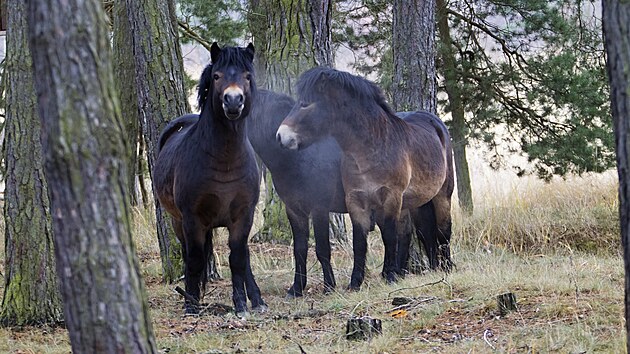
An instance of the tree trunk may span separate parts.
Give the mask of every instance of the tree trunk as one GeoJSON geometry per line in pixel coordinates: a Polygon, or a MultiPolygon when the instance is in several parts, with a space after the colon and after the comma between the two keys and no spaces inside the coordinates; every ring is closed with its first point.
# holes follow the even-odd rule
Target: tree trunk
{"type": "Polygon", "coordinates": [[[27,2],[29,7],[29,30],[39,114],[42,127],[42,140],[45,159],[45,170],[51,197],[57,268],[64,305],[64,313],[73,352],[143,353],[156,351],[144,286],[139,273],[132,240],[125,159],[126,150],[120,114],[114,90],[109,36],[101,3],[96,0],[40,0],[27,2]]]}
{"type": "MultiPolygon", "coordinates": [[[[393,90],[393,108],[398,111],[423,110],[435,113],[437,104],[436,93],[435,44],[435,2],[431,0],[397,0],[393,1],[392,44],[394,68],[393,90]]],[[[423,259],[422,247],[416,237],[412,237],[409,255],[409,271],[418,273],[427,268],[423,259]]]]}
{"type": "MultiPolygon", "coordinates": [[[[332,0],[317,1],[313,0],[293,2],[288,3],[280,0],[251,0],[248,21],[251,30],[254,35],[254,43],[258,49],[256,53],[256,67],[259,84],[271,90],[293,95],[295,81],[300,74],[314,65],[334,67],[334,51],[332,47],[332,34],[331,23],[334,6],[332,0]],[[308,20],[303,16],[308,13],[308,20]]],[[[267,188],[265,204],[265,219],[261,232],[263,236],[271,233],[281,235],[292,235],[283,203],[275,193],[274,188],[267,188]]],[[[333,237],[341,241],[347,239],[347,232],[343,216],[332,213],[330,220],[330,227],[333,237]]]]}
{"type": "Polygon", "coordinates": [[[144,178],[139,173],[139,163],[138,159],[142,157],[138,155],[139,127],[140,121],[138,103],[136,91],[135,81],[129,78],[135,77],[135,64],[133,54],[133,43],[127,18],[127,9],[124,1],[115,1],[113,9],[113,47],[114,77],[124,123],[126,139],[128,143],[127,159],[128,172],[127,181],[129,188],[129,192],[131,205],[136,206],[140,205],[136,185],[136,178],[144,178]]]}
{"type": "Polygon", "coordinates": [[[331,26],[333,7],[333,0],[308,0],[308,11],[311,23],[311,46],[314,60],[316,65],[334,67],[334,52],[332,46],[332,33],[331,26]]]}
{"type": "Polygon", "coordinates": [[[443,73],[445,81],[444,85],[448,96],[449,106],[452,115],[451,136],[452,141],[457,183],[457,189],[460,208],[468,215],[472,215],[473,209],[472,190],[468,165],[466,154],[467,140],[467,131],[461,94],[458,84],[458,75],[455,60],[455,55],[448,25],[448,18],[445,0],[436,0],[438,19],[438,26],[440,42],[439,50],[441,55],[443,67],[443,73]]]}
{"type": "Polygon", "coordinates": [[[604,0],[602,5],[603,9],[603,25],[606,49],[608,56],[608,72],[610,83],[613,126],[615,132],[618,170],[619,178],[619,188],[621,239],[624,252],[625,284],[625,303],[626,335],[627,351],[630,352],[630,240],[629,236],[630,228],[630,24],[630,3],[626,1],[612,0],[604,0]]]}
{"type": "Polygon", "coordinates": [[[1,325],[18,326],[33,324],[55,323],[62,319],[62,306],[56,279],[52,226],[47,185],[43,169],[42,146],[40,140],[40,122],[35,110],[36,98],[33,83],[32,60],[29,47],[26,5],[22,0],[8,0],[8,6],[11,10],[8,14],[6,73],[6,99],[5,144],[6,182],[4,207],[5,229],[5,285],[0,318],[1,325]]]}
{"type": "MultiPolygon", "coordinates": [[[[129,27],[133,41],[133,56],[135,60],[137,97],[144,138],[146,144],[149,172],[152,177],[154,162],[157,157],[157,144],[160,132],[170,120],[189,111],[188,103],[184,87],[182,57],[176,29],[173,25],[173,15],[172,4],[165,0],[150,0],[144,1],[124,0],[127,7],[127,14],[129,27]]],[[[167,282],[176,281],[181,276],[183,269],[181,247],[171,226],[170,217],[160,205],[154,191],[158,240],[160,248],[163,270],[163,279],[167,282]]]]}
{"type": "Polygon", "coordinates": [[[436,80],[435,57],[435,0],[394,0],[393,5],[393,39],[392,43],[394,67],[394,77],[392,90],[393,94],[393,106],[397,111],[424,110],[436,114],[436,80]]]}

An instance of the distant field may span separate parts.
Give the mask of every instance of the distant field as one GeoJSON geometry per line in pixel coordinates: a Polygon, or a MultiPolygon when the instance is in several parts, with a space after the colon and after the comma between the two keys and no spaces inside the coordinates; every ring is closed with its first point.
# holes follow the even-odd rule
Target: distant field
{"type": "MultiPolygon", "coordinates": [[[[231,314],[205,314],[199,317],[184,317],[181,300],[170,285],[161,284],[158,245],[153,235],[152,211],[135,210],[136,243],[160,351],[172,353],[277,352],[300,353],[359,352],[380,353],[423,352],[454,353],[512,352],[605,352],[614,353],[626,351],[623,315],[623,270],[618,237],[616,178],[615,172],[554,180],[549,185],[530,177],[516,179],[512,173],[474,169],[475,216],[464,218],[454,203],[453,257],[457,267],[452,274],[434,273],[412,275],[392,286],[385,285],[379,276],[382,263],[382,243],[377,233],[371,233],[367,280],[360,292],[345,291],[352,265],[351,244],[334,244],[333,265],[338,284],[337,292],[324,296],[320,269],[313,250],[309,251],[309,283],[306,296],[297,300],[286,300],[284,295],[292,280],[292,246],[259,243],[251,244],[254,271],[264,298],[271,308],[265,314],[253,314],[244,321],[231,314]],[[369,315],[383,320],[383,334],[367,342],[346,341],[345,334],[346,319],[353,315],[369,315]],[[518,310],[502,317],[498,315],[495,296],[508,291],[516,293],[518,310]],[[398,319],[391,316],[393,297],[408,297],[415,301],[398,319]]],[[[65,331],[59,328],[0,329],[0,352],[27,353],[68,353],[69,345],[65,331]]],[[[215,244],[223,280],[209,284],[204,302],[231,305],[231,291],[225,234],[219,233],[215,244]]]]}

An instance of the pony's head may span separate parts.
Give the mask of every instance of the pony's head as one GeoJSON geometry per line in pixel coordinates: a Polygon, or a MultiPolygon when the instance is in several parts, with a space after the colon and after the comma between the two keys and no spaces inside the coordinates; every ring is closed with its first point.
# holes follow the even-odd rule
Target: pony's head
{"type": "Polygon", "coordinates": [[[210,53],[212,64],[205,68],[200,79],[198,97],[198,103],[202,117],[205,110],[210,109],[216,115],[222,116],[232,121],[246,117],[249,113],[256,89],[253,64],[254,46],[250,43],[246,48],[236,47],[225,47],[221,49],[216,42],[212,44],[210,53]]]}
{"type": "Polygon", "coordinates": [[[276,137],[283,147],[291,149],[300,149],[308,146],[335,131],[337,123],[342,120],[348,124],[370,125],[368,118],[371,114],[364,113],[384,111],[388,114],[394,114],[386,102],[384,94],[375,84],[363,78],[341,71],[325,67],[317,67],[304,72],[300,77],[297,83],[298,100],[277,131],[276,137]]]}

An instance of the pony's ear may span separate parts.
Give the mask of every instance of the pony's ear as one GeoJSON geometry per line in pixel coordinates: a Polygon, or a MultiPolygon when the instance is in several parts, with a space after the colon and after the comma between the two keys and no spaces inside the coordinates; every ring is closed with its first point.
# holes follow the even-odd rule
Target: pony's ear
{"type": "Polygon", "coordinates": [[[250,42],[246,48],[245,47],[245,52],[250,61],[253,61],[255,50],[254,45],[250,42]]]}
{"type": "Polygon", "coordinates": [[[221,52],[221,48],[218,46],[217,42],[213,42],[213,43],[210,49],[211,59],[211,60],[213,64],[216,63],[221,52]]]}

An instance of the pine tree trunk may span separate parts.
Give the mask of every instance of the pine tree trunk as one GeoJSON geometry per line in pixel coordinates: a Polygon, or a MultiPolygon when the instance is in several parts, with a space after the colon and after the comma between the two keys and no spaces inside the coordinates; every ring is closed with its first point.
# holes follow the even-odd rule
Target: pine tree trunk
{"type": "Polygon", "coordinates": [[[135,77],[135,63],[133,57],[133,43],[127,17],[127,9],[124,1],[115,1],[113,8],[113,49],[114,75],[116,87],[120,103],[121,113],[124,123],[126,137],[128,144],[127,160],[128,172],[127,180],[128,182],[131,205],[138,206],[139,202],[138,194],[136,188],[136,177],[143,178],[139,173],[139,158],[138,153],[139,127],[140,121],[139,116],[139,112],[135,81],[129,78],[135,77]]]}
{"type": "MultiPolygon", "coordinates": [[[[176,29],[173,25],[173,14],[172,5],[166,0],[150,0],[144,1],[124,0],[127,7],[127,15],[133,41],[133,56],[135,60],[137,97],[144,138],[146,144],[149,173],[153,175],[154,162],[157,157],[157,142],[161,131],[170,120],[189,111],[188,103],[184,87],[182,57],[176,29]]],[[[157,231],[161,255],[164,281],[169,282],[177,281],[183,272],[181,247],[172,229],[170,217],[160,205],[154,192],[156,212],[157,231]]]]}
{"type": "MultiPolygon", "coordinates": [[[[334,52],[332,46],[332,34],[331,23],[334,6],[331,0],[320,1],[308,0],[308,2],[288,2],[280,0],[251,0],[248,22],[254,37],[254,42],[257,48],[255,61],[258,81],[260,85],[271,90],[293,95],[295,81],[301,73],[315,65],[334,66],[334,52]],[[308,13],[308,19],[303,15],[308,13]]],[[[267,188],[265,202],[265,220],[260,234],[264,238],[270,235],[292,235],[283,203],[272,188],[267,188]]],[[[330,229],[335,239],[347,240],[347,232],[343,215],[332,213],[330,220],[330,229]]]]}
{"type": "Polygon", "coordinates": [[[101,3],[96,0],[41,0],[29,2],[29,30],[39,114],[41,122],[46,177],[49,185],[55,240],[55,250],[60,287],[64,303],[64,315],[74,353],[106,352],[110,353],[157,352],[143,283],[140,277],[132,240],[125,159],[126,149],[122,128],[122,122],[114,91],[109,35],[101,3]]]}
{"type": "MultiPolygon", "coordinates": [[[[281,0],[251,0],[248,22],[254,37],[254,43],[257,49],[255,61],[258,84],[262,87],[289,95],[293,94],[295,82],[299,74],[312,66],[308,50],[309,26],[309,21],[306,17],[306,7],[303,2],[288,2],[281,0]]],[[[265,206],[263,212],[264,220],[263,225],[255,239],[264,240],[274,239],[284,242],[291,239],[292,235],[284,204],[273,188],[271,173],[266,172],[265,206]]]]}
{"type": "Polygon", "coordinates": [[[624,252],[625,288],[626,350],[630,353],[630,212],[630,5],[629,1],[609,0],[604,0],[602,5],[603,9],[603,25],[606,49],[608,56],[608,75],[610,80],[613,126],[615,132],[618,170],[619,178],[619,188],[621,239],[624,252]]]}
{"type": "Polygon", "coordinates": [[[440,42],[440,52],[442,60],[445,81],[444,85],[448,96],[449,106],[452,116],[451,135],[453,146],[453,150],[457,183],[457,189],[460,208],[468,215],[472,215],[473,211],[472,189],[471,185],[469,169],[466,155],[467,139],[467,131],[461,94],[458,85],[457,79],[458,75],[455,60],[455,56],[452,45],[452,41],[448,25],[447,8],[444,0],[436,0],[438,16],[438,26],[440,42]]]}
{"type": "MultiPolygon", "coordinates": [[[[436,88],[435,49],[435,2],[431,0],[395,0],[393,3],[392,44],[394,68],[393,90],[393,108],[398,111],[423,110],[431,112],[435,114],[437,109],[436,88]]],[[[412,237],[409,255],[409,270],[418,273],[427,268],[423,258],[422,245],[418,242],[416,237],[412,237]]]]}
{"type": "Polygon", "coordinates": [[[5,285],[0,318],[1,325],[18,326],[33,324],[55,323],[62,319],[62,305],[56,279],[53,236],[47,185],[43,169],[42,146],[40,140],[40,124],[36,109],[36,98],[33,83],[32,62],[28,39],[27,11],[25,3],[19,0],[9,0],[7,5],[11,10],[8,14],[6,73],[6,99],[5,144],[6,182],[4,207],[5,229],[5,285]]]}
{"type": "Polygon", "coordinates": [[[332,48],[332,33],[331,26],[333,7],[333,1],[329,0],[308,0],[308,10],[311,26],[311,46],[314,60],[316,65],[334,67],[334,52],[332,48]]]}
{"type": "Polygon", "coordinates": [[[424,110],[436,114],[436,80],[435,57],[435,0],[394,0],[393,5],[393,40],[392,44],[394,63],[394,77],[392,90],[393,94],[393,106],[397,111],[424,110]]]}

